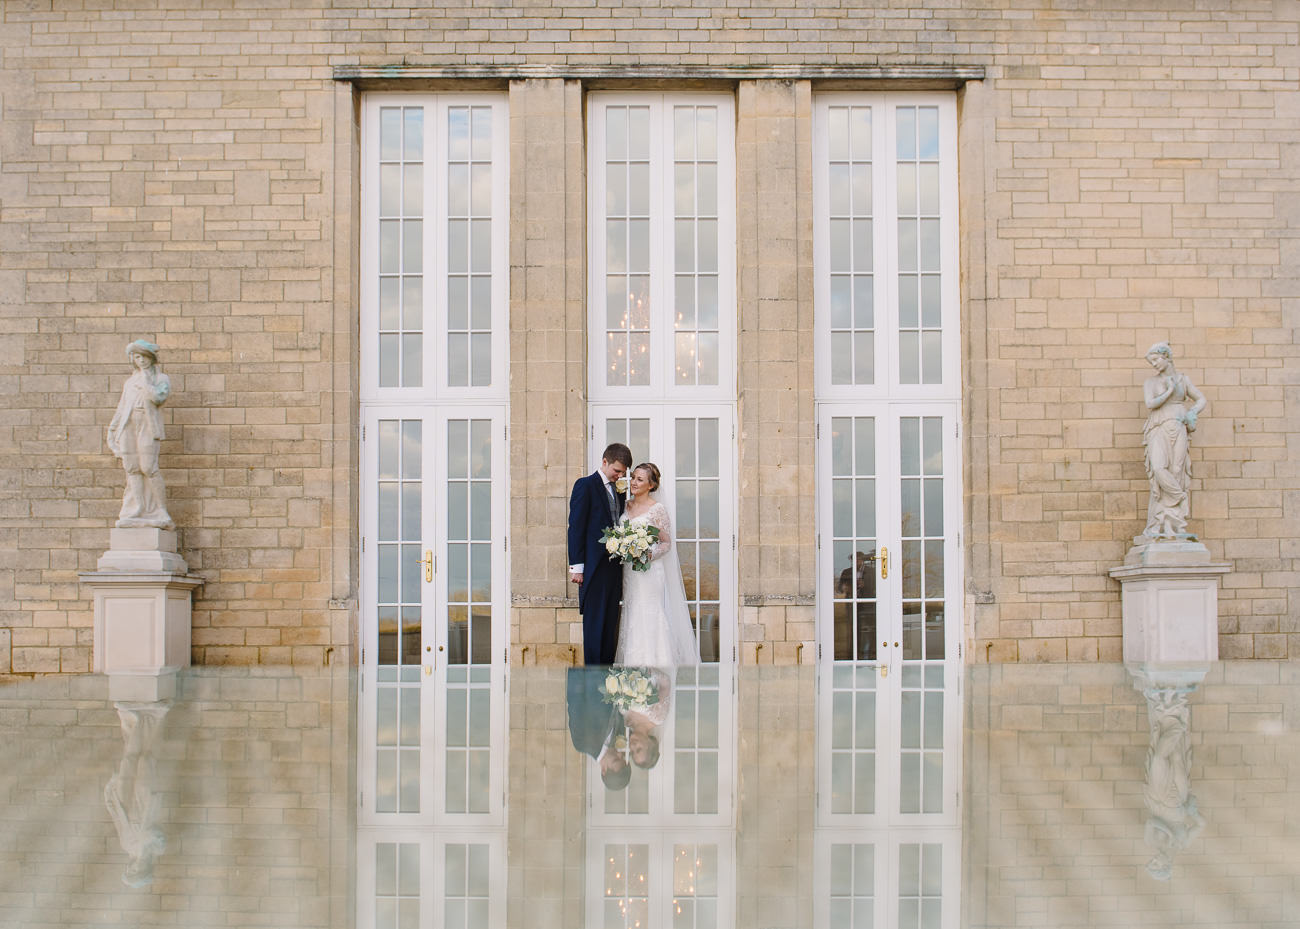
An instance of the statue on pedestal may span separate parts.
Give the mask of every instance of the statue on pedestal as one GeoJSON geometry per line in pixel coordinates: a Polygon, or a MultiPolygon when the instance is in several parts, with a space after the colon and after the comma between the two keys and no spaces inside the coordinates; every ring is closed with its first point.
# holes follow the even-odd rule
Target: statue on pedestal
{"type": "Polygon", "coordinates": [[[158,345],[138,338],[127,346],[127,356],[135,370],[124,386],[117,408],[108,428],[107,441],[110,449],[122,462],[128,479],[117,524],[118,528],[144,528],[173,529],[174,524],[166,509],[164,486],[158,463],[160,443],[165,434],[160,408],[170,393],[170,379],[157,368],[158,345]]]}
{"type": "Polygon", "coordinates": [[[1149,348],[1144,357],[1157,373],[1144,382],[1144,401],[1149,412],[1144,429],[1144,444],[1146,448],[1146,470],[1150,484],[1148,519],[1143,535],[1152,539],[1184,539],[1195,538],[1187,533],[1190,487],[1189,433],[1195,430],[1198,416],[1207,406],[1207,400],[1186,375],[1179,373],[1174,366],[1171,348],[1167,342],[1158,342],[1149,348]]]}

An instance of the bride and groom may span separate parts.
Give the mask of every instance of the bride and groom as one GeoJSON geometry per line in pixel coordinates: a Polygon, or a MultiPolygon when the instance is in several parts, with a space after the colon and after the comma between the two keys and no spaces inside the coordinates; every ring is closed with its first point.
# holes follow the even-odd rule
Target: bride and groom
{"type": "Polygon", "coordinates": [[[605,448],[599,469],[574,483],[569,509],[568,542],[570,579],[578,585],[579,610],[583,618],[584,662],[589,665],[604,664],[670,666],[699,663],[699,651],[691,621],[667,508],[653,496],[662,481],[659,469],[649,462],[632,467],[631,453],[627,446],[617,442],[605,448]],[[644,571],[611,559],[603,538],[607,529],[623,523],[657,528],[659,534],[649,552],[649,562],[644,571]]]}

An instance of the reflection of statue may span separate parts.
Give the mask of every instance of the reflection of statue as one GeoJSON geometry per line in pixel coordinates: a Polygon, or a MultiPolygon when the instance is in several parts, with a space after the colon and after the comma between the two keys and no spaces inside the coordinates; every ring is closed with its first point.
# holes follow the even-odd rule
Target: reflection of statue
{"type": "Polygon", "coordinates": [[[1148,537],[1166,539],[1185,537],[1189,511],[1190,473],[1188,434],[1195,429],[1199,413],[1206,408],[1207,400],[1188,378],[1175,369],[1169,344],[1159,341],[1148,350],[1145,357],[1157,373],[1145,381],[1144,400],[1149,413],[1144,429],[1144,443],[1146,447],[1146,468],[1150,484],[1148,522],[1143,534],[1148,537]]]}
{"type": "Polygon", "coordinates": [[[1174,854],[1188,845],[1203,829],[1205,821],[1199,812],[1195,796],[1190,793],[1191,745],[1189,735],[1189,712],[1186,688],[1166,688],[1148,687],[1143,691],[1147,699],[1150,731],[1150,745],[1147,753],[1144,798],[1149,815],[1143,837],[1155,853],[1146,866],[1149,873],[1157,879],[1168,880],[1171,875],[1174,854]]]}
{"type": "Polygon", "coordinates": [[[170,393],[170,380],[156,366],[158,346],[145,340],[135,340],[127,346],[127,355],[135,370],[124,386],[117,408],[108,428],[107,441],[112,453],[121,459],[127,476],[127,484],[117,524],[118,528],[151,528],[172,529],[174,525],[166,509],[164,485],[158,464],[160,443],[165,434],[160,409],[170,393]]]}
{"type": "Polygon", "coordinates": [[[153,792],[154,766],[152,746],[170,706],[168,702],[144,703],[116,703],[126,745],[118,770],[104,787],[104,801],[118,834],[120,845],[130,858],[121,880],[130,887],[143,887],[153,882],[154,860],[165,849],[165,838],[157,825],[160,804],[158,795],[153,792]]]}

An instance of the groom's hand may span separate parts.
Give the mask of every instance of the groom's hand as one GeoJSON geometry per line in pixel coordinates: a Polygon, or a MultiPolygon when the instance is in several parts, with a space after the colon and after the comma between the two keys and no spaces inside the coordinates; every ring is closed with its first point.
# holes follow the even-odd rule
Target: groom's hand
{"type": "Polygon", "coordinates": [[[583,574],[580,572],[570,572],[570,581],[580,586],[583,582],[583,574]]]}

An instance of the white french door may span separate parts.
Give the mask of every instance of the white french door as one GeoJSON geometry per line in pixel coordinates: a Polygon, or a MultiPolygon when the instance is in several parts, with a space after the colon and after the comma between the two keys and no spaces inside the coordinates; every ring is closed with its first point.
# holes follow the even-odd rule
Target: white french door
{"type": "Polygon", "coordinates": [[[821,404],[818,423],[819,510],[820,546],[818,595],[823,621],[818,670],[817,926],[957,927],[960,872],[960,604],[959,461],[955,403],[821,404]]]}
{"type": "Polygon", "coordinates": [[[506,515],[493,486],[506,472],[504,415],[493,407],[440,408],[431,412],[412,407],[368,407],[363,432],[363,577],[368,580],[363,599],[362,744],[366,746],[358,775],[364,822],[380,824],[499,822],[502,816],[507,661],[504,532],[506,515]]]}
{"type": "Polygon", "coordinates": [[[507,501],[498,489],[507,476],[508,366],[508,115],[506,94],[368,93],[361,108],[360,392],[360,703],[358,711],[358,923],[365,927],[499,925],[504,920],[508,608],[507,501]]]}
{"type": "Polygon", "coordinates": [[[609,443],[620,442],[630,447],[634,465],[650,460],[661,469],[662,482],[655,496],[669,508],[688,603],[703,662],[733,661],[736,598],[734,409],[730,404],[591,404],[590,410],[592,424],[590,454],[596,462],[609,443]]]}
{"type": "Polygon", "coordinates": [[[821,532],[818,601],[831,607],[818,653],[825,694],[819,705],[820,744],[830,745],[829,762],[819,769],[819,805],[824,815],[849,816],[864,826],[892,823],[943,824],[955,817],[959,771],[956,758],[960,735],[959,685],[961,632],[958,440],[955,405],[938,403],[822,404],[819,413],[819,512],[821,532]]]}

